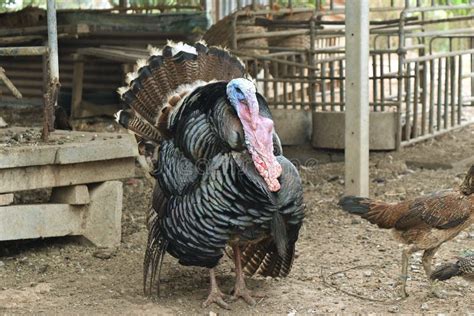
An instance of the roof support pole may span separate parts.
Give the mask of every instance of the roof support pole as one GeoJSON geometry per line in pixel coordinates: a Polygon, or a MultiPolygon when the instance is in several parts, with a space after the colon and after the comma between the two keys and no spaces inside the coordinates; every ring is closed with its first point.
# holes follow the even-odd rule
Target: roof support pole
{"type": "Polygon", "coordinates": [[[54,130],[54,107],[56,106],[59,89],[59,70],[58,51],[57,30],[56,7],[56,0],[47,0],[47,13],[48,35],[48,69],[49,73],[47,86],[45,87],[44,102],[44,112],[42,137],[43,141],[47,141],[50,132],[54,130]]]}
{"type": "Polygon", "coordinates": [[[347,0],[345,5],[346,25],[345,37],[346,43],[346,91],[345,126],[345,190],[347,195],[369,196],[369,97],[368,93],[369,81],[368,71],[369,51],[369,0],[347,0]]]}

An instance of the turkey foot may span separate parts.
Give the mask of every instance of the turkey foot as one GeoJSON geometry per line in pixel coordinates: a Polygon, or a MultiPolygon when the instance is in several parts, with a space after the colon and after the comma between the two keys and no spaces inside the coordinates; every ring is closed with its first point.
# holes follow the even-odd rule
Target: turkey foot
{"type": "Polygon", "coordinates": [[[202,307],[204,308],[209,306],[214,303],[221,307],[222,308],[229,310],[231,309],[229,305],[223,299],[225,296],[220,290],[217,284],[215,273],[214,269],[210,269],[210,279],[211,287],[209,295],[207,299],[202,303],[202,307]]]}
{"type": "Polygon", "coordinates": [[[255,306],[256,305],[256,301],[255,300],[252,296],[252,292],[246,288],[245,282],[238,282],[237,280],[231,299],[233,301],[235,301],[241,298],[249,305],[251,306],[255,306]]]}
{"type": "Polygon", "coordinates": [[[247,289],[244,278],[241,262],[241,253],[239,245],[233,246],[235,269],[236,277],[236,281],[232,297],[231,298],[232,301],[239,300],[237,299],[241,298],[248,304],[252,306],[256,306],[256,300],[251,296],[251,291],[247,289]]]}

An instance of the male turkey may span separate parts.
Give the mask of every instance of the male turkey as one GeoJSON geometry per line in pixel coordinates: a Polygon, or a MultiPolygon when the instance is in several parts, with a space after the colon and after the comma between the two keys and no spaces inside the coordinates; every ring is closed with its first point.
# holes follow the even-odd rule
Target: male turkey
{"type": "Polygon", "coordinates": [[[119,89],[126,108],[117,113],[117,121],[147,142],[156,144],[156,158],[153,174],[157,181],[153,193],[152,208],[148,217],[149,234],[144,266],[144,289],[146,294],[151,294],[155,281],[159,291],[159,276],[164,254],[168,252],[183,265],[206,267],[210,269],[211,287],[209,296],[202,306],[215,303],[224,308],[229,308],[216,282],[214,269],[223,255],[227,244],[232,248],[232,256],[235,264],[236,280],[233,299],[241,298],[253,306],[255,302],[245,285],[243,273],[277,277],[287,276],[294,260],[295,245],[304,215],[302,184],[296,168],[283,156],[279,138],[275,132],[271,115],[265,99],[256,92],[254,84],[245,78],[244,65],[222,48],[208,47],[199,41],[194,46],[170,43],[161,50],[152,50],[148,61],[138,61],[138,72],[130,76],[129,87],[119,89]]]}

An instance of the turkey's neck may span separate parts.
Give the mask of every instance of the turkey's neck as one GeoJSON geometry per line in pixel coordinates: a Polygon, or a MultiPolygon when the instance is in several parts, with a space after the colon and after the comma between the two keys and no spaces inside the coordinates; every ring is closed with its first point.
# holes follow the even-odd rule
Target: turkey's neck
{"type": "Polygon", "coordinates": [[[264,117],[257,113],[253,115],[248,111],[239,114],[239,118],[240,116],[245,136],[246,146],[252,158],[254,166],[267,185],[270,191],[275,192],[280,190],[280,184],[278,179],[281,175],[282,169],[273,153],[273,136],[274,124],[271,119],[264,117]]]}

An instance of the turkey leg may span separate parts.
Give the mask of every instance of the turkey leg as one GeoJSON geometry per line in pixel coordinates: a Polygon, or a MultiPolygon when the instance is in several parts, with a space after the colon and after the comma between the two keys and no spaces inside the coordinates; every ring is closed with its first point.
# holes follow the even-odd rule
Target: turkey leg
{"type": "Polygon", "coordinates": [[[223,300],[224,296],[224,295],[220,290],[217,284],[217,281],[215,276],[215,272],[214,268],[213,268],[209,270],[210,272],[210,285],[211,287],[210,292],[208,298],[204,301],[202,305],[203,307],[207,307],[213,303],[215,303],[222,308],[230,310],[231,309],[229,305],[223,300]]]}
{"type": "Polygon", "coordinates": [[[252,306],[256,306],[256,302],[251,295],[251,291],[247,289],[244,278],[244,274],[242,269],[241,260],[241,252],[239,246],[235,245],[236,246],[232,246],[234,257],[236,280],[233,295],[231,299],[234,301],[238,299],[238,298],[242,298],[246,303],[252,306]]]}

